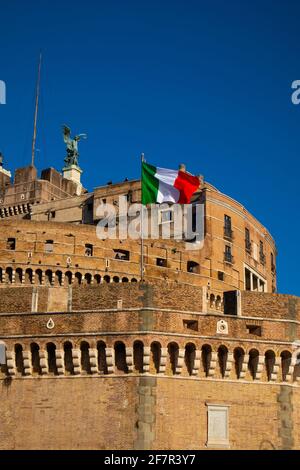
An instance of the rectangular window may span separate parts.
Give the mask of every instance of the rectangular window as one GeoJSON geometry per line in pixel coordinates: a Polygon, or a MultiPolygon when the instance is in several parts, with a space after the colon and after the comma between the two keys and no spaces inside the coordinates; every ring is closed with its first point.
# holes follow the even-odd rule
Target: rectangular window
{"type": "Polygon", "coordinates": [[[271,251],[271,270],[274,274],[275,271],[275,268],[274,257],[273,253],[271,251]]]}
{"type": "Polygon", "coordinates": [[[89,257],[93,256],[93,245],[91,244],[85,244],[85,256],[89,256],[89,257]]]}
{"type": "Polygon", "coordinates": [[[260,263],[264,265],[265,263],[265,257],[264,250],[264,246],[262,241],[260,241],[260,249],[259,253],[260,259],[260,263]]]}
{"type": "Polygon", "coordinates": [[[156,261],[156,265],[162,267],[167,267],[167,260],[162,258],[157,258],[156,261]]]}
{"type": "Polygon", "coordinates": [[[45,243],[45,252],[49,253],[53,252],[53,240],[47,240],[45,243]]]}
{"type": "Polygon", "coordinates": [[[231,217],[225,214],[224,217],[224,237],[227,238],[231,239],[232,237],[232,230],[231,217]]]}
{"type": "Polygon", "coordinates": [[[233,262],[233,258],[231,250],[231,246],[227,245],[225,245],[225,247],[224,258],[225,262],[231,263],[233,262]]]}
{"type": "Polygon", "coordinates": [[[194,320],[183,320],[183,325],[185,329],[189,329],[194,331],[198,331],[198,321],[194,320]]]}
{"type": "Polygon", "coordinates": [[[251,251],[251,247],[250,232],[248,228],[245,228],[245,247],[246,251],[250,253],[251,251]]]}
{"type": "Polygon", "coordinates": [[[224,281],[224,272],[218,271],[218,280],[224,281]]]}
{"type": "Polygon", "coordinates": [[[251,273],[246,267],[245,270],[245,290],[251,291],[251,273]]]}
{"type": "Polygon", "coordinates": [[[14,238],[8,238],[7,241],[6,249],[9,250],[15,250],[16,246],[16,239],[14,238]]]}
{"type": "Polygon", "coordinates": [[[199,274],[200,272],[200,267],[198,263],[193,261],[188,261],[187,264],[187,272],[199,274]]]}
{"type": "Polygon", "coordinates": [[[115,260],[116,259],[122,260],[129,261],[130,257],[130,252],[126,250],[114,249],[115,256],[115,260]]]}
{"type": "Polygon", "coordinates": [[[217,405],[213,405],[207,404],[208,410],[208,431],[207,446],[216,448],[221,447],[229,447],[229,421],[228,423],[229,407],[227,406],[217,405]]]}
{"type": "Polygon", "coordinates": [[[260,336],[262,335],[262,331],[261,326],[256,325],[252,325],[246,324],[246,327],[248,331],[248,334],[256,336],[260,336]]]}
{"type": "Polygon", "coordinates": [[[223,293],[224,311],[224,315],[238,315],[238,291],[234,290],[235,291],[226,291],[223,293]]]}

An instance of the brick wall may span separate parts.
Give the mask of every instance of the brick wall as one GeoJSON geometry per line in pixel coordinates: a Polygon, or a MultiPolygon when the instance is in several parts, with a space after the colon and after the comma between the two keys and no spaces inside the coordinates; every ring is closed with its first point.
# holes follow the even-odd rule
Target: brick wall
{"type": "Polygon", "coordinates": [[[291,295],[275,294],[262,293],[246,291],[241,291],[242,305],[242,314],[245,316],[255,316],[273,318],[284,318],[294,320],[300,320],[300,298],[291,295]]]}
{"type": "Polygon", "coordinates": [[[14,379],[11,384],[0,383],[1,397],[0,438],[0,449],[124,449],[133,448],[136,437],[136,383],[134,378],[103,378],[78,377],[61,379],[52,378],[43,380],[35,379],[14,379]]]}
{"type": "Polygon", "coordinates": [[[10,383],[1,383],[1,395],[2,411],[0,421],[0,449],[131,449],[144,447],[161,450],[176,449],[196,450],[206,448],[207,436],[207,404],[229,405],[229,441],[231,449],[276,449],[289,448],[300,449],[299,431],[300,417],[298,412],[300,401],[299,389],[293,388],[291,398],[291,412],[285,415],[285,423],[282,418],[282,409],[280,385],[240,384],[227,383],[210,380],[200,381],[185,379],[122,377],[75,377],[61,379],[53,378],[41,380],[35,378],[14,380],[10,383]],[[286,438],[286,428],[293,430],[293,439],[286,438]]]}

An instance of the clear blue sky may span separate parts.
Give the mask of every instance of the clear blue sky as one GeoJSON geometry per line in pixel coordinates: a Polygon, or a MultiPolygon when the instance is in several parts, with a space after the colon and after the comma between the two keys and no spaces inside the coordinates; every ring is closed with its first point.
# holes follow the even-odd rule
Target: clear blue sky
{"type": "Polygon", "coordinates": [[[0,78],[7,84],[7,105],[0,105],[0,148],[10,169],[30,163],[35,80],[39,48],[43,50],[42,88],[36,163],[39,169],[50,166],[62,169],[65,152],[61,134],[61,125],[66,122],[75,133],[88,132],[88,140],[81,143],[80,165],[84,169],[83,182],[89,190],[110,180],[116,181],[140,176],[139,154],[144,151],[149,163],[175,169],[180,162],[185,162],[190,172],[204,174],[206,180],[242,203],[271,231],[277,242],[279,291],[300,295],[299,270],[299,198],[300,106],[293,105],[290,98],[292,81],[300,78],[300,1],[272,0],[211,0],[143,0],[138,1],[64,0],[12,0],[1,3],[0,78]]]}

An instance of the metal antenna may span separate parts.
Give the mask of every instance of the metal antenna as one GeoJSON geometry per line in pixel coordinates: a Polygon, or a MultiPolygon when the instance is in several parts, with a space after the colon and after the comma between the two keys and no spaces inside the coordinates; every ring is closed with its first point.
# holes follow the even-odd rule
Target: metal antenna
{"type": "Polygon", "coordinates": [[[40,52],[39,58],[38,75],[37,79],[36,94],[35,108],[34,125],[33,133],[32,146],[32,151],[31,166],[34,166],[35,152],[36,139],[37,129],[37,121],[38,113],[39,97],[40,85],[41,69],[42,55],[40,52]]]}

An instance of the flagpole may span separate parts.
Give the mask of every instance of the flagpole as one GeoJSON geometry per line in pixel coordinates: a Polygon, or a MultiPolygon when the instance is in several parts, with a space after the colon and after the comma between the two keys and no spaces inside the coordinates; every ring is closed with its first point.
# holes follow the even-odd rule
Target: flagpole
{"type": "Polygon", "coordinates": [[[143,213],[142,194],[142,163],[145,161],[144,154],[143,152],[141,155],[141,221],[140,225],[141,229],[141,244],[140,263],[140,270],[141,282],[145,281],[144,280],[144,257],[143,259],[144,253],[144,241],[143,232],[144,226],[143,213]]]}
{"type": "Polygon", "coordinates": [[[33,133],[32,146],[31,166],[34,166],[35,152],[36,139],[37,129],[37,121],[38,113],[39,101],[40,85],[41,71],[42,55],[40,52],[39,59],[38,72],[36,90],[35,104],[34,125],[33,133]]]}

